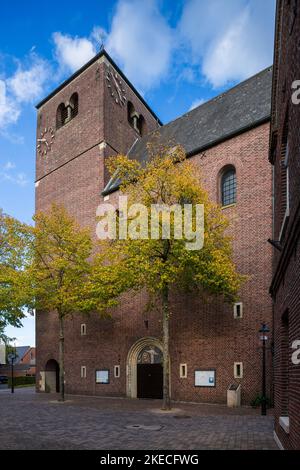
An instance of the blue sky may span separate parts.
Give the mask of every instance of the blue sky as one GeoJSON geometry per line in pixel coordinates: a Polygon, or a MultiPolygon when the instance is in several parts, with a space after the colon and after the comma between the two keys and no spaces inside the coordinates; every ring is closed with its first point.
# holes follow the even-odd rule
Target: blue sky
{"type": "MultiPolygon", "coordinates": [[[[34,208],[35,123],[36,116],[35,104],[61,82],[98,52],[103,41],[106,49],[164,123],[168,122],[268,66],[272,63],[275,7],[275,0],[87,0],[52,0],[51,4],[32,0],[16,0],[12,2],[2,2],[0,20],[0,206],[5,212],[30,223],[34,208]]],[[[7,334],[17,337],[17,344],[34,344],[34,318],[24,320],[24,327],[18,330],[9,328],[7,334]]]]}

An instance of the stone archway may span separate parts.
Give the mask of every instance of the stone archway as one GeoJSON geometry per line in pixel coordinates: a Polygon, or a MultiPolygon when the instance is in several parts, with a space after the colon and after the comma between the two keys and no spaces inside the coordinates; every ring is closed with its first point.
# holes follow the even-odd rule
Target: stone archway
{"type": "Polygon", "coordinates": [[[163,350],[161,341],[155,338],[151,337],[146,337],[137,341],[130,349],[127,357],[126,376],[126,393],[128,397],[133,398],[137,398],[137,369],[138,357],[141,352],[147,347],[152,348],[157,348],[161,351],[163,350]]]}

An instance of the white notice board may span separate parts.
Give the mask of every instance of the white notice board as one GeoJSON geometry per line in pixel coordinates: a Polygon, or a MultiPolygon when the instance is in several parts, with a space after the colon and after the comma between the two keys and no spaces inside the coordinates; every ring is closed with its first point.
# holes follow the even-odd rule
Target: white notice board
{"type": "Polygon", "coordinates": [[[196,370],[195,373],[195,386],[204,387],[215,387],[216,385],[216,374],[215,370],[196,370]]]}

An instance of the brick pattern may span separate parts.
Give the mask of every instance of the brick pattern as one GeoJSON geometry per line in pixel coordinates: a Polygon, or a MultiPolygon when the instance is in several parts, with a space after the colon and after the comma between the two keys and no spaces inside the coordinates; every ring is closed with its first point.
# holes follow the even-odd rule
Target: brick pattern
{"type": "Polygon", "coordinates": [[[285,124],[288,116],[289,178],[289,191],[290,215],[287,227],[281,242],[283,248],[281,252],[274,250],[273,261],[273,273],[272,294],[274,301],[275,376],[275,430],[285,449],[300,449],[300,367],[291,363],[291,346],[294,340],[300,339],[300,248],[299,244],[300,232],[299,228],[300,220],[300,191],[299,187],[300,175],[300,135],[299,131],[300,119],[300,105],[293,105],[291,98],[293,81],[300,79],[299,47],[300,29],[300,4],[294,0],[289,2],[280,0],[277,3],[277,28],[275,46],[273,113],[271,132],[272,140],[277,142],[272,151],[271,159],[274,166],[275,203],[274,210],[274,236],[277,240],[281,229],[281,218],[280,210],[284,189],[282,185],[280,155],[285,135],[285,124]],[[279,417],[287,415],[290,419],[290,432],[288,436],[279,425],[279,417]],[[283,324],[288,314],[288,326],[283,324]]]}
{"type": "MultiPolygon", "coordinates": [[[[204,183],[213,199],[217,199],[220,170],[229,163],[236,167],[238,189],[236,206],[225,209],[232,222],[231,232],[233,236],[234,254],[239,270],[249,276],[240,298],[244,305],[243,319],[234,319],[232,306],[223,305],[219,300],[202,301],[197,296],[186,296],[174,292],[172,296],[171,341],[171,389],[173,399],[206,402],[225,403],[227,387],[233,382],[242,383],[242,403],[248,403],[261,391],[261,348],[258,337],[258,330],[263,321],[272,324],[272,307],[267,291],[271,281],[271,249],[265,241],[271,236],[272,203],[271,196],[271,169],[267,162],[269,131],[269,124],[264,124],[213,147],[203,154],[192,157],[194,163],[202,169],[204,183]],[[202,388],[194,386],[194,370],[216,368],[216,388],[202,388]],[[244,377],[238,380],[234,378],[234,362],[243,362],[244,377]],[[184,379],[179,377],[179,363],[187,363],[188,377],[184,379]]],[[[53,200],[63,202],[68,210],[83,224],[91,227],[94,234],[96,207],[103,199],[100,195],[106,180],[104,159],[113,153],[127,151],[136,137],[135,131],[128,125],[126,111],[112,100],[105,82],[104,64],[99,64],[100,78],[95,92],[95,77],[98,65],[96,63],[43,106],[41,110],[44,119],[51,121],[59,103],[76,90],[79,95],[79,113],[75,119],[58,131],[61,135],[60,146],[57,140],[47,169],[38,158],[37,172],[40,177],[49,169],[53,172],[40,180],[36,193],[38,209],[45,209],[53,200]],[[107,147],[100,150],[97,144],[101,139],[108,143],[107,147]],[[72,141],[76,133],[76,150],[72,141]],[[83,154],[74,158],[78,154],[77,147],[83,154]]],[[[147,297],[145,291],[135,295],[129,293],[123,296],[119,307],[112,311],[112,319],[102,319],[97,314],[84,318],[77,315],[67,321],[65,347],[66,389],[68,393],[121,396],[126,395],[126,363],[129,350],[136,341],[144,337],[161,338],[161,323],[158,311],[145,312],[147,297]],[[110,369],[110,384],[95,384],[95,369],[110,369]],[[87,323],[87,335],[80,336],[80,323],[87,323]],[[120,364],[120,378],[113,378],[113,367],[120,364]],[[87,366],[87,378],[80,378],[80,366],[87,366]]],[[[48,359],[58,359],[58,324],[54,313],[41,313],[37,315],[37,371],[43,370],[48,359]]],[[[137,110],[145,116],[149,130],[157,125],[148,111],[128,89],[127,94],[137,110]]],[[[268,394],[272,394],[272,356],[268,349],[268,394]]],[[[110,201],[116,201],[118,194],[110,195],[110,201]]]]}
{"type": "Polygon", "coordinates": [[[214,449],[231,450],[277,450],[273,437],[273,416],[264,417],[257,416],[257,411],[250,409],[229,409],[219,406],[205,406],[176,403],[172,412],[165,414],[160,411],[162,401],[111,399],[69,396],[64,404],[59,403],[55,395],[44,394],[34,395],[30,389],[17,389],[14,397],[5,390],[0,390],[0,409],[2,425],[0,429],[0,450],[56,449],[133,450],[139,449],[146,450],[170,449],[179,450],[210,450],[214,449]],[[131,428],[135,425],[141,425],[145,428],[131,428]]]}

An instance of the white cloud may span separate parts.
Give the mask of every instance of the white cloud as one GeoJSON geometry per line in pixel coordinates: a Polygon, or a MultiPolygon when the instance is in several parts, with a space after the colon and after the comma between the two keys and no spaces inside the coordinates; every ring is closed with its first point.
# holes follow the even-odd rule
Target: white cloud
{"type": "Polygon", "coordinates": [[[192,53],[192,62],[199,65],[202,73],[211,84],[216,88],[223,86],[232,81],[240,81],[258,72],[272,63],[273,55],[274,14],[275,0],[253,0],[249,2],[245,0],[211,0],[207,3],[200,0],[189,0],[185,5],[179,27],[179,31],[185,47],[189,46],[192,53]]]}
{"type": "Polygon", "coordinates": [[[18,173],[14,175],[11,174],[7,172],[4,172],[0,171],[0,180],[5,181],[7,181],[22,187],[26,186],[28,183],[29,182],[27,176],[23,173],[18,173]]]}
{"type": "Polygon", "coordinates": [[[17,60],[17,70],[9,77],[0,79],[0,126],[1,136],[5,137],[13,142],[18,143],[22,142],[22,137],[11,135],[7,130],[8,126],[17,122],[20,116],[22,109],[22,105],[28,103],[32,103],[43,95],[45,86],[51,75],[49,63],[41,58],[32,52],[24,59],[24,64],[17,60]]]}
{"type": "Polygon", "coordinates": [[[111,30],[108,36],[105,46],[109,53],[119,61],[124,72],[135,85],[145,90],[151,87],[158,85],[161,79],[167,76],[171,60],[171,54],[173,46],[173,32],[166,20],[161,14],[158,9],[156,0],[145,0],[142,2],[138,0],[131,1],[125,0],[120,0],[117,6],[116,12],[113,18],[111,30]]]}
{"type": "Polygon", "coordinates": [[[189,111],[190,111],[203,104],[205,101],[202,97],[201,99],[197,99],[193,101],[189,109],[189,111]]]}
{"type": "Polygon", "coordinates": [[[18,120],[20,113],[20,109],[17,103],[12,97],[8,96],[6,83],[4,80],[0,80],[0,129],[7,127],[10,124],[14,123],[18,120]]]}
{"type": "Polygon", "coordinates": [[[187,0],[183,5],[182,15],[176,29],[172,29],[158,8],[160,4],[158,0],[119,0],[113,16],[110,31],[106,31],[100,26],[95,26],[88,37],[74,37],[58,32],[54,33],[55,55],[59,63],[61,70],[74,72],[95,55],[103,41],[107,51],[120,65],[123,71],[134,84],[144,91],[159,85],[160,81],[169,75],[172,63],[178,72],[177,78],[189,83],[195,83],[202,76],[215,88],[222,87],[229,82],[243,80],[272,63],[275,0],[214,0],[207,2],[203,0],[187,0]],[[182,57],[180,66],[175,55],[182,57]],[[184,61],[186,67],[180,69],[184,61]],[[199,72],[195,74],[195,65],[199,72]]]}
{"type": "Polygon", "coordinates": [[[98,47],[99,50],[102,44],[104,44],[106,40],[108,35],[107,31],[103,28],[99,26],[95,26],[92,31],[91,35],[90,36],[91,41],[95,42],[95,47],[99,46],[98,47]]]}
{"type": "Polygon", "coordinates": [[[159,84],[160,80],[168,74],[173,46],[173,32],[167,22],[158,9],[156,0],[146,0],[142,2],[138,0],[119,0],[112,21],[111,29],[109,33],[99,26],[95,26],[88,37],[74,37],[57,31],[53,35],[55,49],[54,53],[60,67],[63,72],[69,71],[74,72],[94,56],[100,49],[100,45],[104,43],[106,49],[113,58],[119,62],[124,72],[133,83],[144,90],[159,84]]]}
{"type": "Polygon", "coordinates": [[[4,165],[3,169],[6,170],[10,170],[15,168],[16,167],[15,163],[14,163],[10,161],[9,161],[4,165]]]}
{"type": "MultiPolygon", "coordinates": [[[[74,72],[82,66],[92,58],[96,53],[96,49],[92,41],[88,38],[72,37],[68,35],[65,35],[59,32],[55,32],[53,35],[53,39],[55,46],[55,55],[58,62],[62,70],[68,70],[74,72]]],[[[93,31],[94,35],[100,32],[94,29],[93,31]]]]}
{"type": "Polygon", "coordinates": [[[9,161],[8,161],[1,167],[0,168],[0,181],[3,181],[10,182],[17,185],[22,187],[27,185],[29,181],[28,181],[27,177],[24,173],[20,172],[16,172],[16,173],[12,171],[16,168],[16,166],[13,162],[9,161]]]}
{"type": "Polygon", "coordinates": [[[16,72],[7,82],[10,91],[18,102],[31,102],[42,96],[45,84],[50,75],[50,69],[48,63],[35,55],[31,55],[31,63],[29,67],[25,68],[20,63],[16,72]]]}

